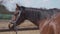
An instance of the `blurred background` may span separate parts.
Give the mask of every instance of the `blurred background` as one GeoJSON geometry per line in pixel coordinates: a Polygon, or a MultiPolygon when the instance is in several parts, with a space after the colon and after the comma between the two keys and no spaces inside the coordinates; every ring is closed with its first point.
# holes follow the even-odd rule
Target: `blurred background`
{"type": "Polygon", "coordinates": [[[14,11],[15,13],[16,5],[17,4],[20,6],[28,7],[35,8],[41,8],[46,9],[44,8],[49,9],[56,8],[60,9],[60,3],[59,5],[60,1],[60,0],[0,0],[0,20],[3,19],[11,19],[11,17],[13,13],[14,11]]]}
{"type": "MultiPolygon", "coordinates": [[[[35,10],[33,9],[39,9],[43,10],[41,9],[45,10],[49,9],[50,13],[52,11],[60,11],[60,0],[0,0],[0,28],[8,28],[9,20],[11,20],[11,16],[12,18],[14,11],[15,13],[16,5],[17,3],[19,6],[23,6],[27,8],[28,7],[29,11],[31,9],[35,10]]],[[[18,31],[18,34],[40,34],[39,30],[29,30],[27,31],[18,31]]],[[[31,22],[27,20],[25,21],[23,21],[25,22],[21,24],[21,27],[26,27],[33,26],[37,26],[35,25],[31,22]]],[[[15,34],[15,33],[11,31],[12,32],[0,32],[0,34],[15,34]]]]}
{"type": "Polygon", "coordinates": [[[12,15],[11,13],[13,12],[9,12],[5,7],[6,6],[0,5],[0,20],[10,20],[12,15]]]}

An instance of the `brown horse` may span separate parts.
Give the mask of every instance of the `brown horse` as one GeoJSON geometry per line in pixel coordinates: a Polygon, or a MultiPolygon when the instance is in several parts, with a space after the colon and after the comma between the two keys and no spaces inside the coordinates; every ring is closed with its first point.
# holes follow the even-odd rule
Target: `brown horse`
{"type": "Polygon", "coordinates": [[[46,19],[39,22],[41,22],[39,26],[40,28],[40,34],[60,34],[60,13],[58,14],[56,14],[51,17],[51,19],[46,19]]]}
{"type": "MultiPolygon", "coordinates": [[[[15,18],[13,20],[15,20],[16,22],[15,21],[17,27],[17,25],[19,25],[24,22],[24,20],[28,20],[31,21],[34,24],[38,26],[39,26],[39,23],[42,23],[38,21],[44,20],[44,19],[50,18],[53,14],[58,13],[58,11],[54,11],[54,10],[52,10],[50,11],[50,10],[44,10],[44,9],[36,9],[36,8],[26,8],[27,7],[19,6],[17,5],[17,7],[18,9],[16,9],[17,10],[14,15],[14,17],[11,18],[15,18]],[[20,11],[17,13],[18,10],[20,11]],[[20,12],[22,13],[19,15],[20,12]],[[19,15],[19,16],[18,16],[19,15]],[[15,19],[16,19],[16,20],[15,19]]],[[[10,27],[10,29],[13,29],[14,28],[14,26],[10,27]]]]}

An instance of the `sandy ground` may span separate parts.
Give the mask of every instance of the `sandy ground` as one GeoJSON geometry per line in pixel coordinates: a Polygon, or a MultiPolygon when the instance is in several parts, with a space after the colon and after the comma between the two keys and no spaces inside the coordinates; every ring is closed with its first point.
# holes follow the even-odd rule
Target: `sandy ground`
{"type": "MultiPolygon", "coordinates": [[[[40,30],[28,30],[24,31],[18,31],[18,34],[40,34],[39,31],[40,30]]],[[[27,20],[25,21],[23,21],[25,22],[18,26],[22,27],[26,27],[33,26],[31,27],[36,26],[34,24],[27,20]]],[[[8,27],[9,21],[0,21],[0,28],[8,27]]],[[[0,32],[0,34],[17,34],[13,31],[9,31],[11,32],[0,32]]]]}

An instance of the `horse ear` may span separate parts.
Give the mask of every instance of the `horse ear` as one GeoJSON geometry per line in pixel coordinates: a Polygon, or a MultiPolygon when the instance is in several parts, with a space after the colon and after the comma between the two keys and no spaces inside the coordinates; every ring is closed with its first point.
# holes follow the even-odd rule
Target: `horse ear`
{"type": "Polygon", "coordinates": [[[20,5],[16,4],[17,7],[20,7],[18,6],[20,5]]]}
{"type": "Polygon", "coordinates": [[[16,6],[16,10],[17,8],[20,9],[20,7],[17,3],[16,6]]]}
{"type": "Polygon", "coordinates": [[[24,11],[25,7],[23,6],[19,6],[17,3],[16,6],[19,10],[23,9],[24,11]]]}

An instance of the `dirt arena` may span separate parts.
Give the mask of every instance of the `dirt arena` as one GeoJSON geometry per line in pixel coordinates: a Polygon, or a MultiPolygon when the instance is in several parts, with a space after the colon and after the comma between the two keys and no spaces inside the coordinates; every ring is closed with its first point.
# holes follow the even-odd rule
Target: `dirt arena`
{"type": "MultiPolygon", "coordinates": [[[[40,34],[39,31],[40,30],[26,30],[22,31],[18,31],[18,34],[40,34]]],[[[21,27],[30,27],[30,26],[34,27],[35,25],[29,21],[27,20],[25,21],[23,21],[25,22],[18,26],[21,27]]],[[[6,20],[2,21],[4,20],[0,21],[0,28],[2,28],[6,27],[7,29],[9,22],[10,21],[4,21],[6,20]]],[[[13,31],[8,31],[10,32],[0,32],[0,34],[17,34],[13,31]]]]}

